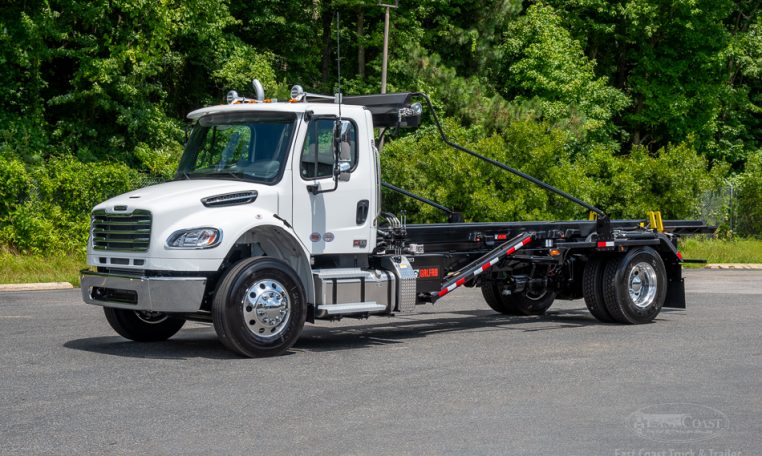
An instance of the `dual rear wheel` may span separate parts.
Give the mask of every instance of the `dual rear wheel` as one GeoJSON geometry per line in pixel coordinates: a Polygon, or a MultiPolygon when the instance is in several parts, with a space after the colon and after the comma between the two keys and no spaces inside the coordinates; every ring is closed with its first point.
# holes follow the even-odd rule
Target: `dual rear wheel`
{"type": "Polygon", "coordinates": [[[550,308],[555,299],[556,293],[546,289],[541,290],[527,289],[518,293],[504,294],[502,283],[495,281],[490,281],[483,284],[481,288],[485,300],[490,307],[497,312],[507,315],[542,315],[550,308]]]}
{"type": "Polygon", "coordinates": [[[639,324],[650,322],[659,314],[666,298],[667,288],[667,278],[666,269],[660,255],[649,246],[631,250],[623,255],[591,258],[584,269],[583,278],[583,295],[587,306],[592,315],[600,321],[608,323],[639,324]]]}
{"type": "MultiPolygon", "coordinates": [[[[651,322],[660,312],[666,298],[667,290],[667,279],[666,268],[660,255],[651,247],[640,247],[621,255],[600,256],[592,257],[587,263],[583,272],[583,296],[588,309],[597,320],[607,323],[638,324],[651,322]]],[[[495,311],[508,315],[543,315],[553,302],[557,293],[550,290],[534,290],[528,288],[519,293],[503,294],[503,282],[495,281],[483,282],[482,293],[487,303],[495,311]]]]}

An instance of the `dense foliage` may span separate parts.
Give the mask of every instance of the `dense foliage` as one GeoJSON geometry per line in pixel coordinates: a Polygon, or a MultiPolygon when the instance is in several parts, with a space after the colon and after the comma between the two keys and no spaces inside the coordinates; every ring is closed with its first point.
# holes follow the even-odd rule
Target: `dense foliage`
{"type": "MultiPolygon", "coordinates": [[[[388,90],[420,90],[431,94],[453,137],[492,157],[518,167],[598,205],[618,217],[642,217],[644,210],[661,209],[667,217],[697,217],[702,195],[726,181],[737,189],[736,228],[742,234],[762,234],[762,163],[762,17],[758,0],[668,0],[546,0],[542,1],[494,0],[403,0],[392,12],[388,90]]],[[[82,248],[90,207],[103,198],[140,185],[144,180],[170,177],[182,147],[184,114],[199,106],[220,102],[228,89],[248,92],[252,76],[262,80],[270,96],[284,98],[290,85],[297,82],[313,91],[332,92],[336,89],[335,58],[336,11],[341,13],[342,66],[345,92],[370,93],[379,91],[384,8],[368,0],[256,0],[249,2],[198,0],[11,0],[0,12],[0,242],[28,252],[82,248]]],[[[442,147],[431,128],[388,140],[384,160],[386,179],[465,212],[471,220],[585,217],[577,208],[442,147]]],[[[413,219],[438,220],[439,215],[415,203],[386,194],[389,209],[406,209],[413,219]]]]}

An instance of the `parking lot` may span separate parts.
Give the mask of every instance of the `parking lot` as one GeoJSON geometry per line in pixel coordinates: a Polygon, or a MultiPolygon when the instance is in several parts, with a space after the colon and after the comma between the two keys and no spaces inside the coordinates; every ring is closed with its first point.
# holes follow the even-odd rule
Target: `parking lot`
{"type": "Polygon", "coordinates": [[[599,324],[589,315],[582,301],[558,301],[544,317],[509,317],[495,314],[484,303],[479,290],[462,289],[417,315],[308,325],[301,340],[288,355],[266,359],[243,359],[223,349],[210,325],[191,323],[168,342],[141,344],[126,341],[110,329],[100,308],[83,304],[78,291],[0,293],[0,454],[429,454],[700,455],[762,455],[762,271],[721,271],[693,270],[686,273],[688,310],[664,310],[654,324],[630,326],[599,324]]]}

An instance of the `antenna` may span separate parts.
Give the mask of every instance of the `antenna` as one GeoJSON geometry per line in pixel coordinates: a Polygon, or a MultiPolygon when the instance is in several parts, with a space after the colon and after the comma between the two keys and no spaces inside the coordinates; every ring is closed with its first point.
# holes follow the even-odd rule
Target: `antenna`
{"type": "Polygon", "coordinates": [[[336,20],[337,40],[337,70],[338,92],[338,105],[339,123],[342,119],[341,110],[342,99],[341,80],[341,71],[340,58],[341,60],[340,51],[340,14],[337,9],[336,15],[337,21],[336,20]]]}
{"type": "MultiPolygon", "coordinates": [[[[341,106],[342,102],[341,81],[340,54],[340,12],[336,11],[337,47],[337,67],[338,93],[334,99],[338,104],[338,117],[334,124],[333,140],[334,154],[334,165],[333,169],[334,181],[334,185],[332,189],[321,190],[319,184],[308,185],[307,188],[313,195],[317,195],[321,193],[331,192],[335,191],[338,187],[339,176],[341,172],[349,170],[349,166],[344,170],[339,162],[342,133],[342,121],[341,106]]],[[[298,90],[294,91],[298,94],[298,90]]]]}

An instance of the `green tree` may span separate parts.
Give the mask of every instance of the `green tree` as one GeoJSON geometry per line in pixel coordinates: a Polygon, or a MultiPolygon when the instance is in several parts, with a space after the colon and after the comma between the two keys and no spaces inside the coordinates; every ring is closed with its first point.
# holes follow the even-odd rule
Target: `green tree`
{"type": "Polygon", "coordinates": [[[610,141],[618,129],[613,120],[628,104],[628,100],[622,92],[608,85],[607,77],[596,77],[594,70],[595,63],[586,57],[581,46],[564,27],[558,14],[551,6],[533,5],[520,17],[511,23],[506,32],[506,38],[501,47],[502,59],[493,80],[502,94],[516,103],[530,102],[530,106],[534,106],[542,118],[553,123],[563,122],[567,130],[576,131],[580,136],[589,135],[595,141],[610,141]]]}
{"type": "Polygon", "coordinates": [[[758,148],[759,128],[759,72],[754,69],[759,67],[759,2],[754,0],[721,0],[701,2],[686,0],[663,2],[656,0],[577,0],[571,1],[545,0],[557,9],[573,36],[582,43],[587,55],[598,62],[596,73],[610,78],[614,86],[625,92],[633,100],[619,123],[629,135],[627,145],[645,145],[653,152],[671,142],[679,142],[692,138],[698,150],[712,158],[737,163],[743,162],[746,153],[758,148]]]}

